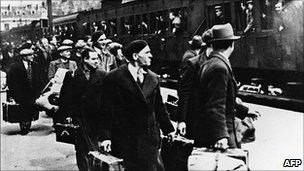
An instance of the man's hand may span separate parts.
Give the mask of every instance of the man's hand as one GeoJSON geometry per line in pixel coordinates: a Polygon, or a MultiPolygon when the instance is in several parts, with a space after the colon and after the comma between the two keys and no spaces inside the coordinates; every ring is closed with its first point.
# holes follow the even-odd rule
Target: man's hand
{"type": "Polygon", "coordinates": [[[186,126],[185,122],[178,122],[177,127],[177,131],[180,135],[184,136],[186,133],[186,126]]]}
{"type": "Polygon", "coordinates": [[[257,111],[253,110],[250,108],[249,109],[248,114],[253,120],[257,120],[259,116],[260,118],[261,114],[257,111]]]}
{"type": "Polygon", "coordinates": [[[176,132],[172,132],[167,135],[168,139],[169,142],[173,142],[174,141],[175,133],[176,132]]]}
{"type": "Polygon", "coordinates": [[[102,142],[98,142],[98,147],[102,148],[105,152],[110,152],[111,150],[111,140],[105,140],[102,142]]]}
{"type": "Polygon", "coordinates": [[[215,143],[214,148],[220,149],[224,149],[225,150],[229,147],[228,144],[228,139],[227,138],[223,138],[219,140],[215,143]]]}

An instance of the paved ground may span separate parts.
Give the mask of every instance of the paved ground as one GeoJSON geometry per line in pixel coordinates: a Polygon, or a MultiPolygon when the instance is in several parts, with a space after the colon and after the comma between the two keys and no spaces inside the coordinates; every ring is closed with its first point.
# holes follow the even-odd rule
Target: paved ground
{"type": "MultiPolygon", "coordinates": [[[[72,145],[61,143],[57,143],[55,140],[55,134],[51,132],[52,120],[43,113],[40,114],[40,119],[32,124],[32,132],[25,136],[21,136],[19,132],[19,128],[18,124],[11,124],[2,121],[2,111],[1,113],[1,170],[77,170],[74,147],[72,145]]],[[[250,152],[249,160],[251,170],[303,170],[303,164],[298,168],[284,168],[283,165],[284,160],[290,158],[294,159],[298,158],[303,160],[303,113],[289,111],[252,104],[247,105],[261,112],[262,116],[256,123],[257,132],[256,133],[256,141],[248,144],[243,145],[243,149],[248,149],[250,152]]]]}

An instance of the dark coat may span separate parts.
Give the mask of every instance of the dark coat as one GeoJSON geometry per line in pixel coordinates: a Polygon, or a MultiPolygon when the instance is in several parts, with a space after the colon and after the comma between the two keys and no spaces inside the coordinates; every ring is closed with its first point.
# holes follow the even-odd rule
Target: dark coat
{"type": "Polygon", "coordinates": [[[195,137],[195,144],[198,146],[209,146],[214,145],[217,140],[224,138],[228,138],[228,145],[233,148],[241,146],[237,144],[235,127],[234,123],[235,117],[234,106],[235,108],[235,99],[237,91],[237,86],[233,74],[231,67],[230,62],[217,52],[212,52],[210,55],[210,59],[204,63],[201,69],[199,87],[199,99],[200,109],[198,114],[197,125],[197,134],[195,137]]]}
{"type": "Polygon", "coordinates": [[[81,122],[80,124],[86,129],[85,132],[89,135],[85,135],[91,137],[95,137],[96,140],[97,135],[96,131],[98,127],[98,118],[100,113],[99,110],[101,99],[101,87],[106,73],[104,71],[98,70],[90,74],[90,78],[91,79],[87,80],[82,70],[80,69],[76,69],[75,72],[71,71],[67,72],[65,77],[61,91],[60,103],[59,109],[59,116],[65,116],[57,119],[61,120],[69,116],[81,122]]]}
{"type": "Polygon", "coordinates": [[[48,73],[49,65],[52,60],[51,54],[51,50],[49,46],[48,45],[46,49],[39,47],[37,49],[37,56],[35,56],[35,61],[39,64],[41,71],[43,82],[43,83],[45,86],[48,82],[48,73]]]}
{"type": "Polygon", "coordinates": [[[186,61],[198,55],[194,50],[189,49],[189,50],[186,51],[183,55],[180,66],[181,73],[183,73],[187,64],[187,63],[186,61]]]}
{"type": "Polygon", "coordinates": [[[111,72],[106,76],[104,84],[104,91],[105,95],[103,101],[107,103],[103,106],[106,111],[102,126],[103,126],[102,136],[103,140],[112,140],[112,146],[111,146],[113,155],[124,159],[125,163],[136,165],[135,168],[142,168],[139,170],[146,170],[149,168],[153,168],[159,162],[160,134],[159,128],[161,128],[164,135],[166,135],[174,130],[161,97],[160,90],[159,80],[156,74],[149,70],[145,76],[145,79],[141,89],[137,83],[136,83],[128,69],[128,65],[124,65],[119,68],[111,72]]]}
{"type": "Polygon", "coordinates": [[[68,68],[64,63],[63,63],[61,59],[58,59],[54,61],[51,61],[49,65],[48,78],[49,80],[53,78],[58,68],[64,68],[70,70],[68,71],[73,71],[77,69],[77,65],[75,61],[73,61],[69,60],[68,68]]]}
{"type": "Polygon", "coordinates": [[[178,106],[178,112],[177,121],[181,122],[185,122],[187,127],[187,138],[193,139],[193,132],[195,128],[194,125],[195,118],[194,117],[194,113],[198,111],[197,110],[199,107],[197,93],[198,95],[198,75],[200,68],[201,65],[206,61],[206,57],[205,53],[203,53],[199,55],[190,59],[186,60],[186,64],[184,72],[181,74],[181,78],[179,82],[178,97],[179,95],[178,106]]]}
{"type": "Polygon", "coordinates": [[[25,112],[20,113],[20,122],[26,122],[39,119],[38,118],[38,116],[39,112],[34,104],[36,99],[38,98],[43,87],[42,86],[41,71],[40,73],[39,67],[36,63],[32,63],[32,81],[31,83],[28,79],[27,72],[23,63],[21,59],[20,61],[13,63],[10,67],[8,74],[7,81],[9,89],[9,96],[10,96],[19,104],[20,104],[21,109],[25,112]]]}

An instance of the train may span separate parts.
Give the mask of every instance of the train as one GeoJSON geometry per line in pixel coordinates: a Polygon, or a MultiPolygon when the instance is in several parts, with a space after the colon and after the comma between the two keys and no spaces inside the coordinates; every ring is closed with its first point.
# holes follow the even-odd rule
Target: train
{"type": "MultiPolygon", "coordinates": [[[[206,30],[217,24],[215,10],[219,5],[223,13],[222,23],[231,23],[234,29],[235,34],[243,37],[235,43],[235,50],[230,60],[236,78],[241,86],[246,85],[260,87],[257,92],[246,91],[246,86],[240,93],[244,98],[251,99],[253,94],[255,99],[270,99],[269,104],[278,99],[283,99],[283,104],[291,104],[292,108],[298,109],[304,100],[304,85],[303,81],[304,75],[303,46],[303,2],[298,0],[252,0],[254,25],[250,32],[243,34],[246,27],[246,11],[241,7],[248,2],[244,0],[131,0],[103,0],[102,9],[83,11],[59,17],[53,19],[53,30],[55,34],[75,40],[91,34],[95,31],[100,29],[105,31],[107,37],[124,45],[135,39],[144,39],[148,41],[154,57],[151,69],[163,77],[163,85],[176,89],[179,77],[179,66],[183,54],[189,47],[188,41],[195,35],[200,35],[206,30]],[[170,17],[171,13],[180,19],[178,31],[174,32],[175,24],[170,17]],[[277,88],[281,90],[271,94],[271,88],[277,88]],[[281,3],[281,9],[279,9],[278,3],[281,3]]],[[[10,36],[23,34],[32,39],[42,37],[50,29],[45,29],[41,21],[35,21],[30,25],[9,31],[10,36]]]]}

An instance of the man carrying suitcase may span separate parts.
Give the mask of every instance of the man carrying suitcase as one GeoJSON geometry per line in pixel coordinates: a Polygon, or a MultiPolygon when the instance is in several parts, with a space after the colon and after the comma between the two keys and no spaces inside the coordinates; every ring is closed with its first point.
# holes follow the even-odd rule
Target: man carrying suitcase
{"type": "Polygon", "coordinates": [[[10,110],[13,112],[18,112],[16,113],[8,113],[9,115],[13,115],[17,118],[12,119],[20,124],[21,134],[26,135],[30,130],[31,125],[31,121],[38,119],[39,115],[39,111],[35,103],[36,99],[39,97],[42,86],[41,74],[37,65],[33,60],[34,58],[34,50],[26,48],[20,51],[20,57],[21,59],[11,65],[8,74],[8,82],[9,94],[14,100],[18,105],[14,106],[20,109],[16,110],[10,110]]]}

